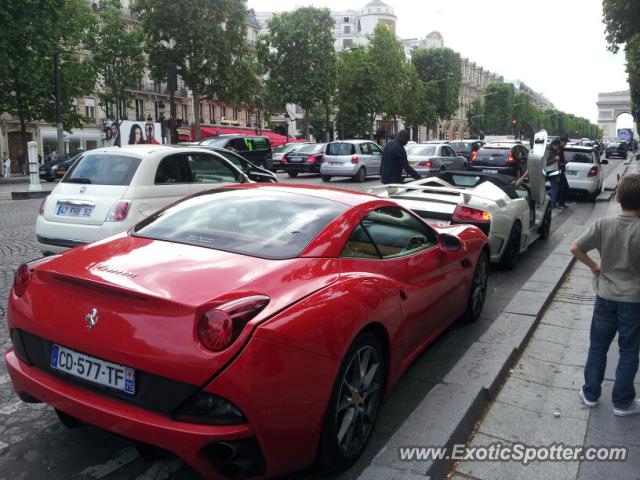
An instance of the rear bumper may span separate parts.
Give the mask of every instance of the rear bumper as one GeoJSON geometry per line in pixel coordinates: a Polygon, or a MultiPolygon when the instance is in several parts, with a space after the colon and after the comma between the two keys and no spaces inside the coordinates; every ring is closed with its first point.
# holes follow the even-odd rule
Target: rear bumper
{"type": "Polygon", "coordinates": [[[321,168],[321,164],[292,163],[283,163],[278,166],[278,168],[286,172],[292,171],[306,173],[320,173],[321,168]]]}
{"type": "Polygon", "coordinates": [[[571,176],[567,176],[567,180],[569,185],[570,190],[575,191],[585,192],[589,194],[592,194],[596,192],[599,184],[599,177],[590,177],[587,179],[572,179],[571,176]]]}
{"type": "Polygon", "coordinates": [[[33,367],[28,366],[19,359],[11,348],[5,354],[6,365],[15,389],[19,396],[31,396],[87,423],[127,438],[164,449],[175,454],[207,478],[222,480],[226,478],[214,466],[202,450],[217,441],[242,439],[252,437],[254,433],[250,425],[220,426],[197,425],[183,422],[176,422],[164,416],[144,409],[119,402],[92,392],[77,388],[58,378],[33,367]]]}
{"type": "Polygon", "coordinates": [[[320,168],[320,174],[328,176],[349,176],[347,177],[355,176],[362,165],[358,163],[358,164],[347,163],[331,165],[325,161],[320,168]]]}
{"type": "Polygon", "coordinates": [[[99,225],[76,224],[50,221],[39,215],[36,221],[36,242],[39,249],[44,253],[59,253],[74,247],[94,242],[122,232],[126,230],[135,223],[128,222],[109,222],[99,225]]]}

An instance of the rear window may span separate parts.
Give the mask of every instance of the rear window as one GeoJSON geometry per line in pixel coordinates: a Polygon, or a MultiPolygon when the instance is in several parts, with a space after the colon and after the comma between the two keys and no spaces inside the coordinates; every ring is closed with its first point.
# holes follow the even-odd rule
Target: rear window
{"type": "Polygon", "coordinates": [[[270,143],[267,137],[252,137],[251,136],[250,141],[254,150],[265,150],[270,148],[270,143]]]}
{"type": "Polygon", "coordinates": [[[75,162],[61,182],[68,183],[77,183],[101,185],[126,186],[130,184],[132,178],[141,162],[140,158],[133,157],[115,154],[94,154],[87,155],[75,162]]]}
{"type": "Polygon", "coordinates": [[[472,144],[467,142],[450,142],[450,146],[455,149],[458,150],[471,150],[472,146],[472,144]]]}
{"type": "Polygon", "coordinates": [[[135,227],[134,234],[142,237],[188,244],[263,258],[276,259],[294,258],[332,221],[350,207],[341,203],[305,195],[261,189],[252,190],[242,189],[217,189],[188,199],[163,212],[152,216],[135,227]]]}
{"type": "Polygon", "coordinates": [[[406,147],[407,156],[408,155],[433,156],[435,155],[436,147],[434,146],[413,146],[411,147],[406,147]]]}
{"type": "Polygon", "coordinates": [[[564,155],[567,162],[582,163],[593,163],[593,155],[589,152],[585,152],[571,151],[565,149],[564,155]]]}
{"type": "Polygon", "coordinates": [[[509,157],[510,149],[491,148],[481,148],[477,154],[477,158],[487,158],[491,157],[498,158],[503,158],[509,157]]]}
{"type": "Polygon", "coordinates": [[[348,143],[331,143],[328,147],[327,155],[333,155],[337,156],[342,155],[351,155],[355,154],[355,145],[348,143]]]}

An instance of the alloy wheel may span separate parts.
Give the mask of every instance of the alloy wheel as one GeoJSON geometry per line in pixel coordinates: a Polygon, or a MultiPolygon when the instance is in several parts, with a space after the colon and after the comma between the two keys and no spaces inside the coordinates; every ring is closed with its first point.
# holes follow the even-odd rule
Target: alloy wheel
{"type": "Polygon", "coordinates": [[[474,274],[472,282],[472,291],[471,296],[473,317],[476,318],[480,316],[485,300],[488,280],[489,264],[486,253],[482,252],[480,256],[474,274]]]}

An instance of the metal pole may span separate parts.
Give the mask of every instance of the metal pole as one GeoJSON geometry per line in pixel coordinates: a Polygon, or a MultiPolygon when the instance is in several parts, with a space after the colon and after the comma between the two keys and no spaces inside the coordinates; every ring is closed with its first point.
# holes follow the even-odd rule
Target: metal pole
{"type": "Polygon", "coordinates": [[[175,93],[173,89],[170,92],[170,144],[177,144],[179,139],[177,134],[176,123],[176,114],[175,93]]]}
{"type": "Polygon", "coordinates": [[[54,66],[55,88],[55,100],[56,122],[58,153],[59,157],[63,155],[65,150],[64,141],[64,136],[62,115],[61,82],[60,74],[59,55],[57,49],[54,52],[54,66]]]}

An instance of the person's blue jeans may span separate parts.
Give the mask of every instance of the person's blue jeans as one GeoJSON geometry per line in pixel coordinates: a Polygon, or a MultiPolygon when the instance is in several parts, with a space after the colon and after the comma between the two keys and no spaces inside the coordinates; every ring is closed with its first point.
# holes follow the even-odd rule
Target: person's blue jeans
{"type": "Polygon", "coordinates": [[[612,395],[614,408],[627,409],[635,399],[634,379],[638,370],[640,346],[640,303],[623,302],[607,300],[597,296],[595,302],[590,334],[590,344],[584,372],[585,383],[583,389],[586,399],[590,401],[597,401],[601,394],[601,386],[605,373],[607,358],[607,352],[617,332],[618,334],[619,358],[612,395]]]}
{"type": "Polygon", "coordinates": [[[560,181],[559,176],[554,176],[549,179],[550,185],[550,189],[551,207],[552,209],[557,207],[560,190],[560,181]]]}

